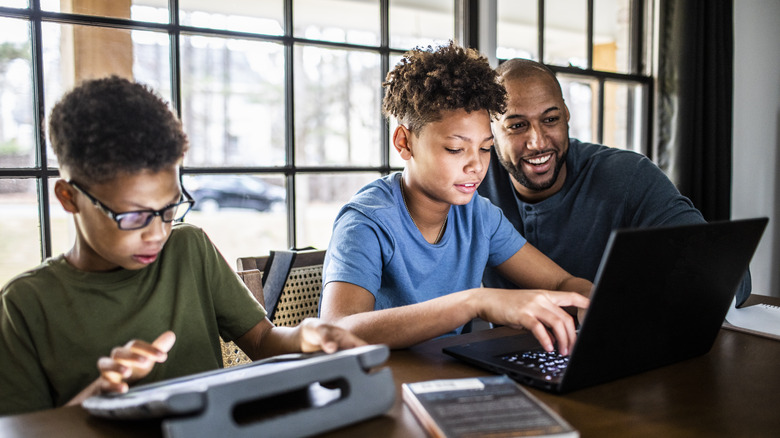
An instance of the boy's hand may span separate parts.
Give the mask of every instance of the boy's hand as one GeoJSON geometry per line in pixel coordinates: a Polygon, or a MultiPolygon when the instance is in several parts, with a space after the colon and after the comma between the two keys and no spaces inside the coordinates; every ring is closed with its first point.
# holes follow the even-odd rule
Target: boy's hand
{"type": "Polygon", "coordinates": [[[317,318],[306,318],[300,325],[300,348],[302,352],[310,352],[322,350],[327,353],[331,353],[341,350],[366,345],[366,342],[346,330],[336,326],[328,324],[317,318]]]}
{"type": "Polygon", "coordinates": [[[573,318],[562,307],[575,307],[583,311],[588,307],[589,299],[575,292],[563,292],[539,290],[509,290],[483,289],[483,293],[478,298],[479,314],[481,318],[491,322],[516,328],[524,328],[532,332],[546,351],[551,351],[556,348],[563,355],[569,355],[576,340],[576,331],[573,318]]]}
{"type": "Polygon", "coordinates": [[[148,375],[156,363],[163,363],[167,358],[167,353],[175,343],[175,334],[171,331],[166,331],[150,344],[139,340],[132,340],[123,346],[114,348],[111,352],[110,357],[101,357],[98,361],[98,365],[101,375],[99,379],[99,388],[101,393],[118,392],[127,392],[129,384],[139,380],[148,375]]]}

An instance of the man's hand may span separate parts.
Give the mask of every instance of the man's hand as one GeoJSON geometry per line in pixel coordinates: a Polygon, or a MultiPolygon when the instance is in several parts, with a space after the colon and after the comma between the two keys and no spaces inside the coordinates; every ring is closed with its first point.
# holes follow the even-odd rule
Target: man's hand
{"type": "Polygon", "coordinates": [[[366,342],[346,330],[336,326],[328,324],[317,318],[307,318],[299,325],[300,349],[303,352],[310,352],[322,350],[327,353],[331,353],[341,350],[366,345],[366,342]]]}
{"type": "Polygon", "coordinates": [[[101,393],[118,392],[127,392],[129,384],[139,380],[148,375],[156,363],[163,363],[167,358],[167,354],[174,344],[176,339],[175,334],[171,331],[166,331],[150,344],[139,340],[132,340],[123,346],[114,348],[111,352],[110,357],[101,357],[98,361],[98,365],[101,375],[99,379],[99,389],[101,393]]]}

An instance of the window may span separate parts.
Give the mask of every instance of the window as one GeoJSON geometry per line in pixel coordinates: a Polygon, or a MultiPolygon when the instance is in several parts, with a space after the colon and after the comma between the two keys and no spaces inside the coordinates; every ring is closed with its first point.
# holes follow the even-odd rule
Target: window
{"type": "Polygon", "coordinates": [[[593,142],[649,154],[649,141],[650,87],[652,83],[645,45],[649,28],[646,2],[634,0],[497,0],[497,28],[496,56],[501,60],[517,57],[527,58],[542,62],[555,71],[563,88],[564,98],[571,112],[570,135],[584,141],[593,142]]]}
{"type": "MultiPolygon", "coordinates": [[[[0,0],[0,206],[4,215],[0,228],[0,285],[49,256],[67,251],[76,235],[70,219],[50,192],[59,172],[44,129],[52,105],[80,79],[116,74],[147,83],[165,98],[181,118],[191,143],[184,165],[184,184],[198,201],[186,221],[204,228],[232,267],[237,257],[267,254],[270,249],[311,246],[326,248],[337,210],[363,185],[404,165],[389,145],[389,134],[394,126],[381,117],[382,80],[406,49],[443,43],[461,33],[460,11],[471,11],[468,0],[238,0],[208,3],[200,0],[0,0]]],[[[645,147],[648,80],[633,57],[634,12],[641,2],[630,0],[594,0],[591,12],[581,0],[496,0],[499,20],[486,26],[497,36],[498,58],[525,56],[545,60],[565,78],[568,102],[577,118],[571,134],[629,148],[645,147]],[[570,22],[553,20],[555,10],[576,6],[588,17],[570,22]]]]}
{"type": "Polygon", "coordinates": [[[55,102],[80,79],[116,74],[149,84],[165,98],[181,118],[191,143],[184,165],[184,184],[198,201],[186,221],[203,227],[232,266],[238,257],[265,254],[270,250],[295,246],[326,247],[337,210],[364,184],[403,165],[389,152],[387,124],[381,115],[382,81],[389,67],[405,50],[415,46],[444,42],[454,37],[454,2],[447,0],[420,2],[408,0],[281,0],[214,2],[191,0],[34,1],[0,0],[0,191],[0,204],[6,217],[0,226],[0,283],[39,263],[43,257],[67,251],[76,236],[72,223],[50,192],[58,173],[56,160],[40,128],[55,102]]]}

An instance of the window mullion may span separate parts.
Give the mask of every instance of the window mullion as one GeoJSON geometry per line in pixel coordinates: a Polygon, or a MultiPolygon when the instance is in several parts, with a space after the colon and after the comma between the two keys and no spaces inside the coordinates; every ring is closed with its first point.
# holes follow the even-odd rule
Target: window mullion
{"type": "MultiPolygon", "coordinates": [[[[389,0],[380,0],[380,77],[377,85],[380,90],[380,96],[383,93],[382,84],[390,68],[389,53],[389,0]]],[[[383,175],[390,166],[390,157],[391,149],[389,127],[389,121],[380,110],[380,126],[382,130],[380,137],[380,165],[383,175]]]]}
{"type": "Polygon", "coordinates": [[[284,60],[285,64],[284,77],[285,88],[284,93],[285,117],[285,167],[290,170],[285,174],[287,203],[286,207],[287,215],[287,241],[290,248],[296,248],[296,184],[295,161],[295,139],[294,94],[294,56],[293,0],[284,0],[284,60]]]}
{"type": "Polygon", "coordinates": [[[40,170],[37,189],[40,230],[41,258],[44,259],[52,255],[50,210],[48,190],[49,184],[47,175],[48,167],[48,160],[46,144],[44,88],[43,70],[42,23],[40,12],[40,0],[31,0],[30,4],[33,14],[30,21],[31,33],[33,92],[34,105],[37,109],[32,116],[38,130],[35,140],[35,147],[37,158],[37,166],[40,170]]]}
{"type": "Polygon", "coordinates": [[[605,119],[604,115],[605,101],[605,83],[606,81],[603,77],[598,79],[598,94],[596,116],[596,125],[597,129],[596,136],[596,142],[600,144],[604,144],[604,123],[605,119]]]}
{"type": "Polygon", "coordinates": [[[545,63],[544,48],[545,22],[545,0],[538,0],[538,12],[537,35],[537,44],[538,62],[545,63]]]}
{"type": "Polygon", "coordinates": [[[169,59],[171,71],[171,98],[172,104],[179,118],[182,119],[182,112],[183,104],[181,96],[181,58],[179,0],[169,0],[169,12],[171,27],[169,31],[170,47],[169,59]]]}
{"type": "Polygon", "coordinates": [[[594,42],[594,0],[588,0],[587,7],[587,69],[593,70],[594,66],[593,61],[594,52],[593,48],[594,42]]]}

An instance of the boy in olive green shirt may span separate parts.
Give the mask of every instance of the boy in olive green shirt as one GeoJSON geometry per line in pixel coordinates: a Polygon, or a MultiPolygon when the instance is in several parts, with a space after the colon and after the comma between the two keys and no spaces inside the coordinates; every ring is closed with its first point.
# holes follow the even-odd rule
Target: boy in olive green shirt
{"type": "Polygon", "coordinates": [[[194,202],[180,183],[179,169],[188,144],[179,120],[155,93],[141,85],[116,77],[88,81],[66,94],[50,113],[50,138],[59,162],[61,176],[53,190],[65,210],[72,213],[77,234],[74,246],[66,253],[47,260],[38,267],[16,277],[3,287],[0,304],[0,416],[79,403],[93,394],[126,391],[129,386],[218,368],[222,365],[219,337],[233,341],[253,359],[294,351],[335,350],[364,344],[348,332],[310,318],[296,328],[274,328],[261,307],[200,228],[185,224],[172,225],[183,218],[194,202]]]}

